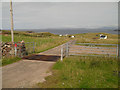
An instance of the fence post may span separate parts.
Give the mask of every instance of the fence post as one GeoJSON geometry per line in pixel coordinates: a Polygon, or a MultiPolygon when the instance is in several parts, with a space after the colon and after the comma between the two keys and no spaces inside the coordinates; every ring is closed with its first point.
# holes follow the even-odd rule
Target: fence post
{"type": "Polygon", "coordinates": [[[15,56],[17,56],[17,44],[16,43],[14,44],[15,50],[15,56]]]}
{"type": "Polygon", "coordinates": [[[15,56],[17,56],[17,48],[15,46],[15,56]]]}
{"type": "Polygon", "coordinates": [[[117,44],[117,57],[119,57],[119,44],[117,44]]]}
{"type": "Polygon", "coordinates": [[[69,52],[69,46],[67,42],[66,47],[66,55],[68,58],[69,52]]]}
{"type": "Polygon", "coordinates": [[[63,61],[63,45],[61,45],[61,61],[63,61]]]}
{"type": "Polygon", "coordinates": [[[35,42],[33,42],[33,54],[35,51],[35,42]]]}
{"type": "Polygon", "coordinates": [[[120,58],[120,51],[119,53],[120,50],[120,46],[118,42],[118,58],[120,58]]]}

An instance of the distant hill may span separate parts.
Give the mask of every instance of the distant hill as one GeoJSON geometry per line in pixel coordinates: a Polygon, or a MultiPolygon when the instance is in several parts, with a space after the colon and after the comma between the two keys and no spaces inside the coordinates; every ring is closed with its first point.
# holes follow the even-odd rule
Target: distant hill
{"type": "MultiPolygon", "coordinates": [[[[53,36],[54,34],[48,32],[44,32],[36,33],[32,31],[14,31],[14,35],[21,35],[35,37],[44,37],[53,36]]],[[[3,35],[6,34],[10,35],[11,33],[11,31],[9,30],[2,30],[2,33],[3,35]]]]}
{"type": "Polygon", "coordinates": [[[120,30],[116,29],[116,30],[113,31],[120,31],[120,30]]]}

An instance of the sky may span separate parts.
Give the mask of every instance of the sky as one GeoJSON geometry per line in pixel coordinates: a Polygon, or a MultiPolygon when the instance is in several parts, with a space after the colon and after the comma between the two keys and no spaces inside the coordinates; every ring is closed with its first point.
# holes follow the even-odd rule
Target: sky
{"type": "MultiPolygon", "coordinates": [[[[17,29],[40,29],[57,28],[92,28],[111,27],[118,27],[118,3],[116,2],[14,2],[13,4],[14,28],[17,29]]],[[[0,20],[2,20],[2,29],[10,29],[10,19],[9,2],[3,2],[2,5],[2,19],[0,16],[0,20]]],[[[0,6],[1,8],[1,4],[0,6]]]]}

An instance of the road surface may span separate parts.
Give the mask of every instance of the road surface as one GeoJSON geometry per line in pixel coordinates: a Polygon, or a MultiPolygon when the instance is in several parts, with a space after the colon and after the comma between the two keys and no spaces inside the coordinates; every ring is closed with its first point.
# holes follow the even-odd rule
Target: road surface
{"type": "Polygon", "coordinates": [[[35,84],[39,82],[43,82],[45,81],[45,77],[52,74],[50,71],[50,69],[53,65],[55,62],[55,61],[53,62],[49,60],[47,61],[45,60],[49,57],[45,58],[44,55],[54,55],[56,60],[56,57],[57,59],[59,55],[60,57],[60,50],[61,46],[57,46],[59,47],[56,47],[47,51],[43,52],[38,54],[38,58],[37,57],[30,59],[32,58],[24,59],[22,60],[12,64],[6,65],[8,66],[3,66],[2,69],[2,87],[5,88],[29,88],[33,86],[35,84]],[[40,58],[40,57],[44,57],[44,59],[40,58]],[[39,60],[37,59],[39,58],[39,60]],[[49,70],[49,74],[48,72],[49,70]]]}

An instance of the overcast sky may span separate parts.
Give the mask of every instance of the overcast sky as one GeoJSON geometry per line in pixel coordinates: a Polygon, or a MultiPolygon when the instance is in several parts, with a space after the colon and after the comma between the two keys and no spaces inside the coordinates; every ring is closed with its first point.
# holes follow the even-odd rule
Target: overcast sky
{"type": "MultiPolygon", "coordinates": [[[[16,29],[38,29],[57,28],[92,28],[109,27],[117,27],[118,25],[118,3],[116,2],[84,2],[86,3],[80,2],[41,2],[14,2],[13,5],[14,23],[15,30],[16,29]]],[[[2,29],[10,29],[10,18],[9,3],[2,3],[2,29]]]]}

